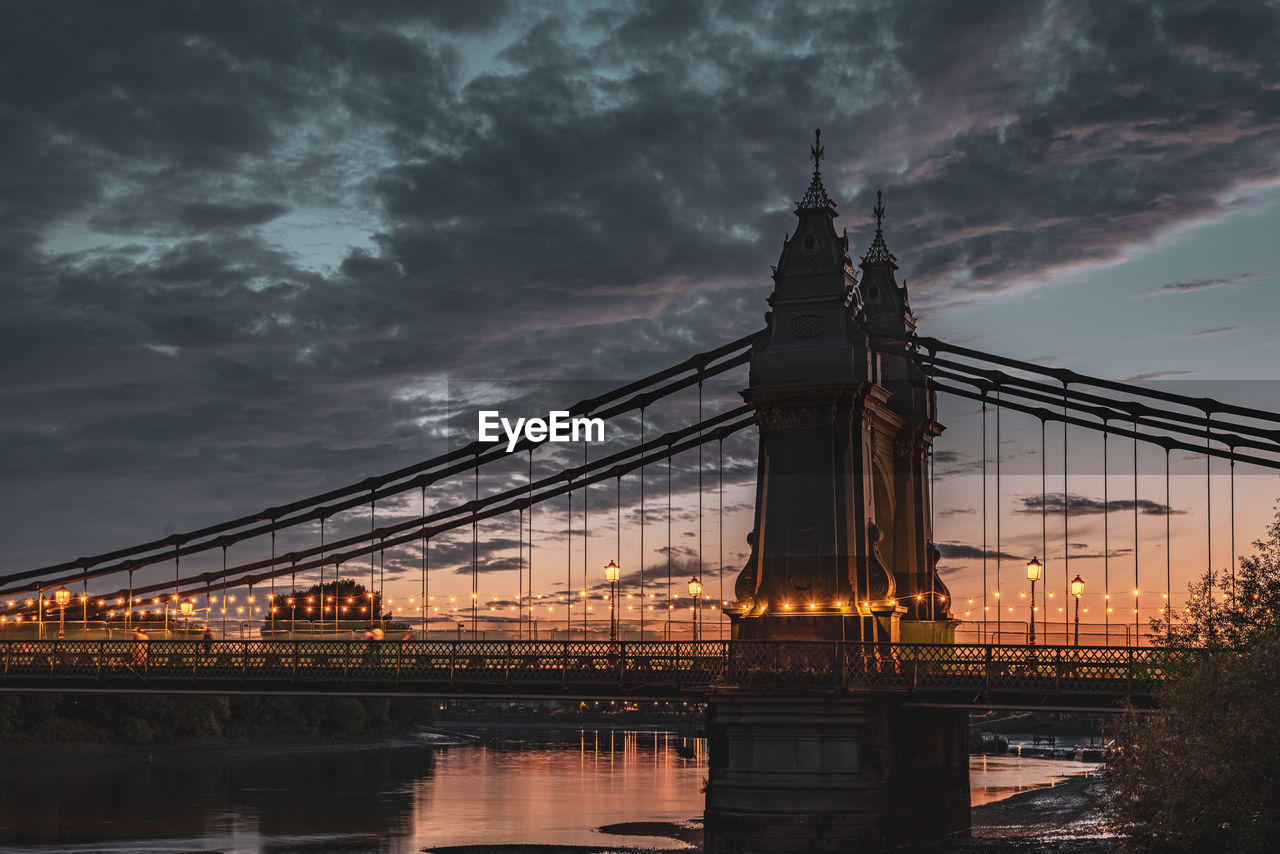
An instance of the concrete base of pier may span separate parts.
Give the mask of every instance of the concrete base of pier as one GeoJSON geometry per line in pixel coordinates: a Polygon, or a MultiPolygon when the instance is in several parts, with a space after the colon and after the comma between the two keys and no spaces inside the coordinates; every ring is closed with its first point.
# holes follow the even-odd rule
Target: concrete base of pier
{"type": "Polygon", "coordinates": [[[708,707],[709,772],[705,814],[705,849],[708,854],[782,854],[789,852],[874,852],[956,836],[967,836],[970,828],[967,721],[963,711],[906,707],[890,695],[864,694],[815,696],[755,693],[724,689],[711,696],[708,707]]]}

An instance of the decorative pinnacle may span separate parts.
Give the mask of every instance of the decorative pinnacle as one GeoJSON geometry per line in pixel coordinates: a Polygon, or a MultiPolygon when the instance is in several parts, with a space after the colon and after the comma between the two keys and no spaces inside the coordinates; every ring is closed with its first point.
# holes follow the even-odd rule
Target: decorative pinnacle
{"type": "Polygon", "coordinates": [[[885,211],[882,201],[882,191],[877,190],[877,202],[873,209],[873,214],[876,220],[876,232],[872,243],[867,252],[862,259],[862,264],[868,264],[890,262],[896,262],[895,258],[888,250],[883,237],[882,226],[885,211]]]}
{"type": "Polygon", "coordinates": [[[825,209],[830,204],[830,200],[822,184],[820,176],[820,161],[824,156],[824,148],[820,142],[820,129],[815,129],[815,140],[811,148],[811,156],[814,162],[814,170],[811,182],[802,200],[797,204],[797,208],[814,208],[825,209]]]}

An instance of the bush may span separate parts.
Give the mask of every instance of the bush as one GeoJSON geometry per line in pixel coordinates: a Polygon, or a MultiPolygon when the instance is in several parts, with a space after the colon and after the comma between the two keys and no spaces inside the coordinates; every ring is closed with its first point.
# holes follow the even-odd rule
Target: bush
{"type": "Polygon", "coordinates": [[[1118,831],[1128,836],[1129,851],[1193,851],[1274,852],[1280,840],[1280,722],[1274,715],[1280,704],[1280,634],[1272,632],[1240,653],[1221,652],[1208,658],[1161,694],[1161,712],[1145,716],[1130,713],[1117,728],[1118,746],[1109,760],[1108,808],[1118,831]]]}

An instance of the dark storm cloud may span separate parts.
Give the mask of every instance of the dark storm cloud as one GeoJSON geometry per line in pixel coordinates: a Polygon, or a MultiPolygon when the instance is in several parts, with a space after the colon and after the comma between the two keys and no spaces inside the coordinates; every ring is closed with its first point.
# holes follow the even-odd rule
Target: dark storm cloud
{"type": "Polygon", "coordinates": [[[1168,370],[1143,373],[1124,378],[1121,382],[1134,383],[1149,382],[1181,376],[1194,375],[1198,371],[1190,370],[1168,370]]]}
{"type": "Polygon", "coordinates": [[[195,230],[205,230],[225,228],[233,228],[266,223],[286,213],[288,209],[278,204],[266,203],[235,205],[203,203],[186,205],[182,210],[180,216],[183,222],[195,230]]]}
{"type": "MultiPolygon", "coordinates": [[[[10,3],[0,22],[0,364],[5,483],[0,509],[33,539],[11,546],[20,561],[51,559],[46,519],[84,518],[83,538],[104,548],[150,535],[163,521],[131,515],[158,506],[179,529],[368,476],[444,450],[443,377],[631,379],[761,326],[770,265],[809,177],[804,157],[814,125],[823,126],[824,179],[859,254],[869,240],[868,215],[875,188],[886,189],[887,238],[914,290],[936,305],[977,292],[1028,287],[1059,270],[1112,259],[1172,228],[1222,214],[1235,189],[1273,180],[1280,129],[1279,13],[1273,4],[1018,3],[810,5],[657,3],[545,7],[499,2],[334,4],[328,3],[10,3]]],[[[731,461],[737,480],[755,465],[749,449],[731,461]]],[[[675,490],[697,482],[684,470],[675,490]]]]}
{"type": "Polygon", "coordinates": [[[973,559],[981,559],[985,557],[991,559],[997,558],[1016,561],[1025,559],[1025,556],[1015,556],[1002,551],[988,549],[984,552],[982,547],[956,543],[938,543],[938,549],[942,558],[973,559]]]}
{"type": "Polygon", "coordinates": [[[1238,325],[1230,325],[1232,326],[1217,327],[1186,333],[1178,337],[1188,338],[1199,337],[1236,331],[1241,327],[1238,325]]]}
{"type": "MultiPolygon", "coordinates": [[[[1136,503],[1138,511],[1144,515],[1162,516],[1169,512],[1176,516],[1187,512],[1180,510],[1171,510],[1167,505],[1145,499],[1112,499],[1107,502],[1089,497],[1071,494],[1065,508],[1071,516],[1090,515],[1098,515],[1109,512],[1133,512],[1136,503]]],[[[1016,512],[1024,514],[1037,514],[1041,512],[1042,507],[1050,513],[1061,513],[1064,509],[1063,493],[1051,493],[1043,497],[1037,495],[1025,496],[1020,499],[1022,506],[1016,512]]],[[[1080,547],[1085,544],[1072,544],[1073,547],[1080,547]]]]}
{"type": "Polygon", "coordinates": [[[1143,291],[1141,295],[1151,295],[1165,293],[1183,293],[1235,285],[1246,280],[1256,277],[1258,273],[1244,273],[1236,275],[1204,279],[1189,280],[1169,283],[1143,291]]]}

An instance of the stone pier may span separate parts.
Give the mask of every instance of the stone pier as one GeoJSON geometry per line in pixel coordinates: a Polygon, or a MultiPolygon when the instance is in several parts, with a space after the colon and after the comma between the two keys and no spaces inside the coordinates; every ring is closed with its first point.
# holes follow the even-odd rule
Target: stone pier
{"type": "Polygon", "coordinates": [[[904,706],[892,696],[872,693],[816,696],[752,693],[725,688],[711,698],[708,708],[709,771],[705,815],[705,851],[714,854],[786,854],[790,852],[877,852],[969,833],[969,792],[967,722],[963,711],[904,706]]]}

